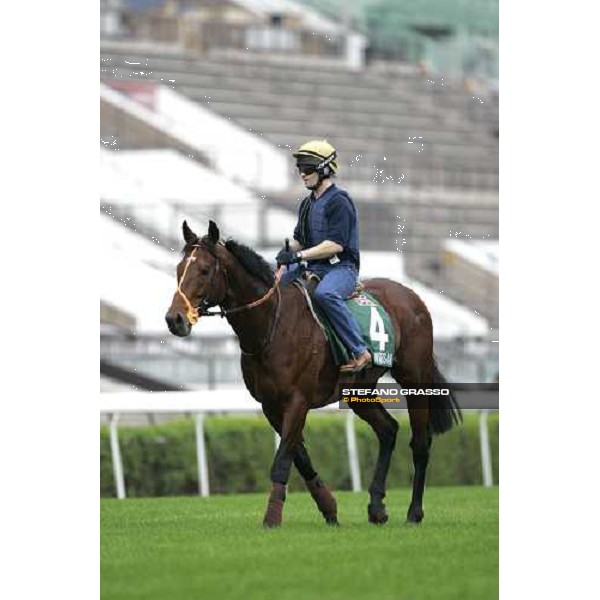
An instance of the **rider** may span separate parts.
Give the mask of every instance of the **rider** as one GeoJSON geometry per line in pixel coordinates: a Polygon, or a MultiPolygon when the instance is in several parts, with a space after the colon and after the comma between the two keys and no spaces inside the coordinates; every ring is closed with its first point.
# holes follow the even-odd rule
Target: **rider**
{"type": "MultiPolygon", "coordinates": [[[[327,140],[312,140],[303,144],[293,153],[299,173],[306,188],[312,192],[301,202],[298,220],[289,251],[282,249],[277,256],[277,264],[284,265],[306,262],[309,270],[315,272],[321,279],[314,293],[315,300],[326,314],[332,325],[353,358],[339,369],[343,372],[358,372],[371,365],[372,358],[362,337],[357,323],[345,302],[355,289],[360,264],[357,211],[348,193],[332,182],[331,177],[338,172],[337,150],[327,140]]],[[[298,274],[291,270],[284,277],[284,283],[298,274]]]]}

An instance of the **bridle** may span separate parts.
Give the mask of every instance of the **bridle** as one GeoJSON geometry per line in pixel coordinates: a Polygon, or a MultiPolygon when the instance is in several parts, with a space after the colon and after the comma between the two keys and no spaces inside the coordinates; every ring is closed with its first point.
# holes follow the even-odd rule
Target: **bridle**
{"type": "Polygon", "coordinates": [[[186,315],[190,324],[195,325],[201,316],[214,316],[220,313],[211,313],[207,311],[210,306],[219,305],[220,309],[224,299],[212,304],[207,295],[201,299],[198,307],[194,307],[181,288],[189,267],[196,259],[196,253],[198,248],[203,248],[213,255],[216,261],[216,266],[209,287],[210,290],[214,289],[214,285],[220,268],[219,260],[216,254],[209,248],[205,245],[201,244],[196,244],[192,246],[194,249],[186,261],[186,265],[182,275],[178,282],[177,291],[183,300],[186,306],[186,315]]]}
{"type": "MultiPolygon", "coordinates": [[[[219,258],[212,248],[204,243],[190,245],[194,249],[188,258],[182,275],[178,282],[177,291],[186,305],[186,317],[191,325],[195,325],[201,316],[221,316],[221,318],[256,307],[264,303],[277,291],[278,299],[276,313],[269,335],[259,352],[260,354],[272,339],[279,316],[281,300],[279,284],[283,271],[283,264],[275,271],[275,281],[272,287],[260,298],[247,304],[229,309],[224,309],[222,305],[228,288],[226,270],[222,267],[225,290],[222,299],[215,301],[209,299],[210,290],[214,289],[219,271],[221,270],[219,258]],[[207,251],[215,258],[216,263],[210,283],[208,287],[209,291],[200,301],[198,306],[194,307],[181,288],[190,264],[196,260],[196,252],[199,247],[207,251]],[[218,306],[219,310],[210,312],[208,308],[218,306]]],[[[242,354],[251,354],[242,350],[242,354]]]]}

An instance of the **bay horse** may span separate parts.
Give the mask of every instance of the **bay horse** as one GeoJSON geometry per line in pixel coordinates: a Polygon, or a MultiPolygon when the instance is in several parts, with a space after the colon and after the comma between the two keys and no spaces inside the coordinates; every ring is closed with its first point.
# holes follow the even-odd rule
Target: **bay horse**
{"type": "MultiPolygon", "coordinates": [[[[219,307],[238,337],[241,350],[241,367],[245,384],[251,395],[261,404],[264,415],[281,438],[270,472],[272,485],[262,525],[272,527],[281,525],[287,485],[292,463],[296,466],[327,524],[338,524],[336,499],[315,471],[303,439],[303,430],[308,411],[340,400],[335,386],[350,382],[373,388],[388,368],[372,367],[358,374],[341,374],[333,359],[328,343],[310,311],[302,291],[293,286],[278,286],[283,266],[275,273],[266,261],[250,248],[231,239],[222,242],[217,224],[210,220],[207,236],[199,238],[184,220],[183,233],[185,244],[177,271],[178,286],[166,315],[169,331],[176,336],[187,337],[200,317],[211,314],[208,307],[219,307]]],[[[428,310],[417,294],[399,283],[379,278],[363,282],[366,290],[378,299],[389,314],[395,331],[395,344],[391,375],[403,387],[446,383],[433,358],[432,322],[428,310]]],[[[407,514],[407,522],[420,523],[424,516],[422,501],[432,436],[449,430],[463,417],[453,396],[439,395],[417,401],[406,395],[412,436],[410,442],[414,467],[412,497],[407,514]]],[[[379,451],[373,479],[369,487],[368,521],[375,524],[387,523],[388,517],[385,505],[386,480],[399,424],[380,403],[359,404],[350,403],[352,410],[374,430],[379,442],[379,451]]]]}

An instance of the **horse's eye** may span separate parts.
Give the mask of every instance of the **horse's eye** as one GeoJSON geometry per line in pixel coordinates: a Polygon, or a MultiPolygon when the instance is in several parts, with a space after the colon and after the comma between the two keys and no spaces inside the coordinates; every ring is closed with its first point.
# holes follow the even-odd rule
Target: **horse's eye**
{"type": "Polygon", "coordinates": [[[202,267],[200,271],[202,275],[208,275],[209,271],[209,268],[205,267],[203,269],[202,267]]]}

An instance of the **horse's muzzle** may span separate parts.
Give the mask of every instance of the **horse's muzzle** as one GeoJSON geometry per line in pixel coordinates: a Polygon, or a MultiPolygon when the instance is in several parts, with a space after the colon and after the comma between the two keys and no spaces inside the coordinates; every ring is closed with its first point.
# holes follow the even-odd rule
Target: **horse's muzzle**
{"type": "Polygon", "coordinates": [[[184,315],[180,313],[167,313],[165,319],[167,323],[168,328],[171,334],[180,337],[185,337],[191,334],[191,326],[188,322],[184,315]]]}

